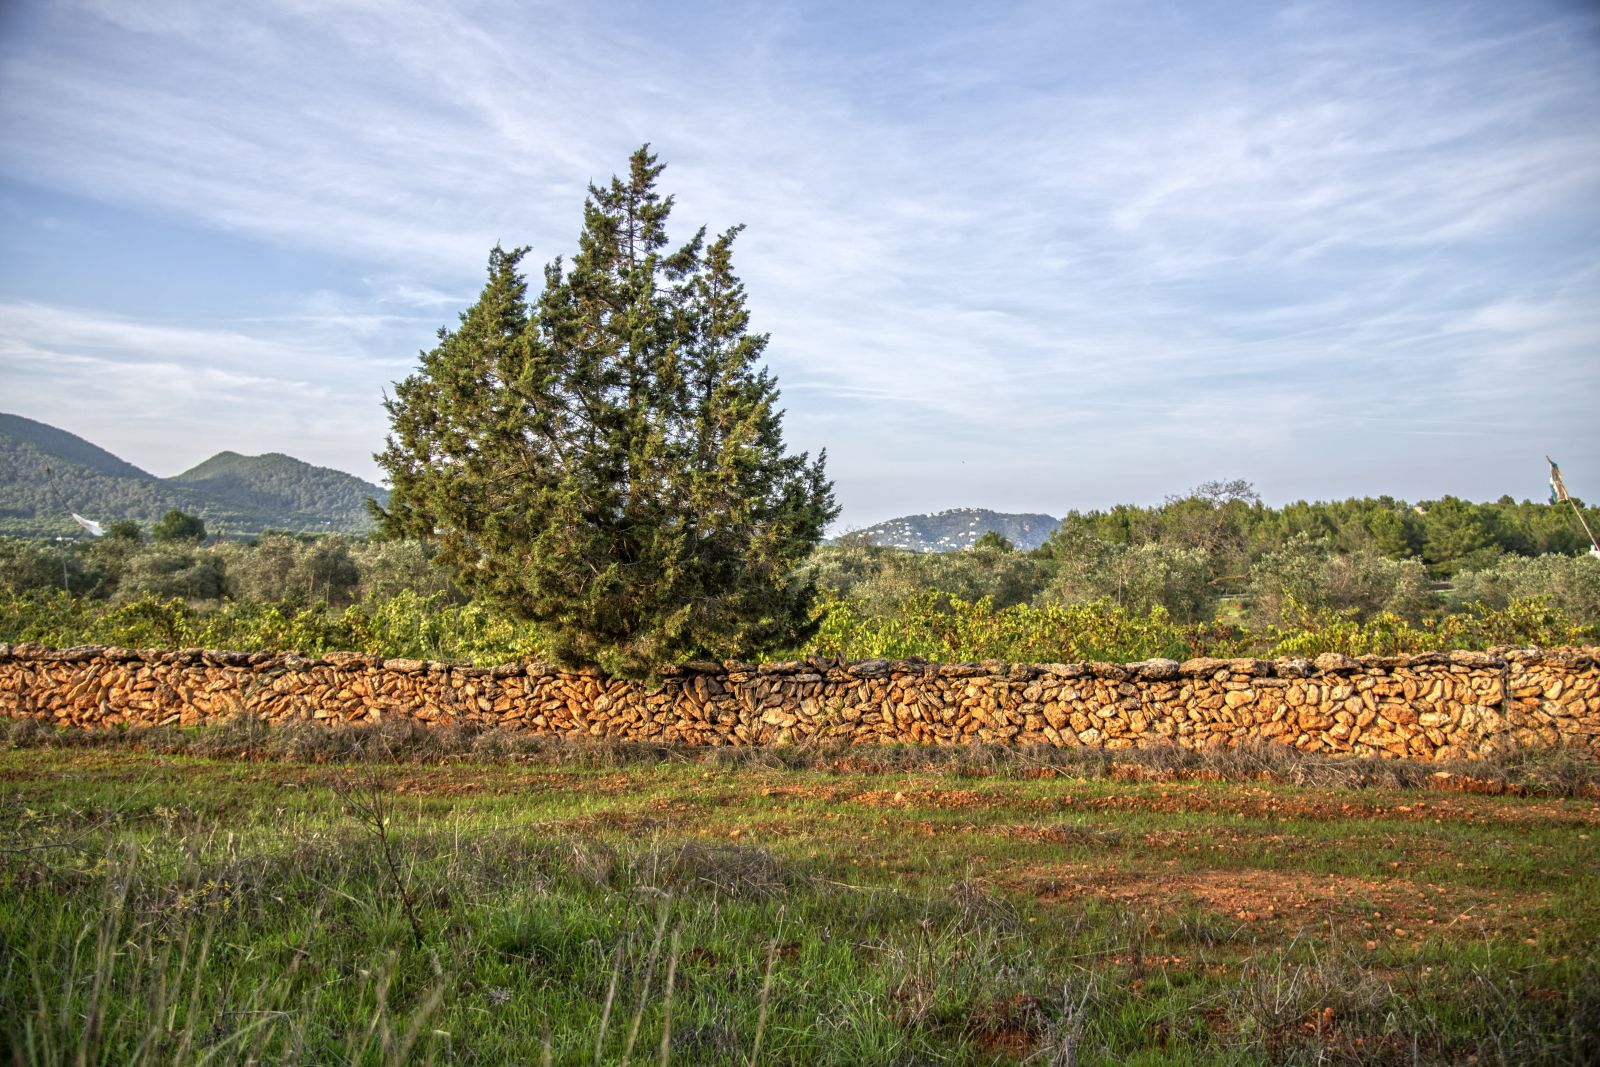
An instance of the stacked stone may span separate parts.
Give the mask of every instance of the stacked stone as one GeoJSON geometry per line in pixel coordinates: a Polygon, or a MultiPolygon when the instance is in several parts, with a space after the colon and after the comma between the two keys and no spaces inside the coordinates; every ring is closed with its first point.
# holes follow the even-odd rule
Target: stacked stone
{"type": "Polygon", "coordinates": [[[373,722],[400,715],[426,723],[701,745],[787,744],[813,740],[931,744],[991,743],[1120,749],[1172,743],[1189,748],[1231,747],[1250,739],[1271,739],[1306,751],[1425,759],[1474,758],[1504,747],[1568,745],[1600,759],[1600,649],[1457,652],[1394,657],[1324,655],[1312,661],[1237,659],[1152,660],[1141,663],[1031,664],[889,661],[690,664],[665,670],[654,685],[528,663],[482,668],[339,652],[318,658],[187,649],[174,651],[0,644],[0,714],[78,726],[196,724],[248,712],[268,721],[373,722]]]}

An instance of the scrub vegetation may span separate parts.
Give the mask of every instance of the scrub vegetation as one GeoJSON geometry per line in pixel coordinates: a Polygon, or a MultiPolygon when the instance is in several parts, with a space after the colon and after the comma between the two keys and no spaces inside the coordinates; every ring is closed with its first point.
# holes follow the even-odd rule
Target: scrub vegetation
{"type": "MultiPolygon", "coordinates": [[[[1207,502],[1198,494],[1148,512],[1150,526],[1127,523],[1120,541],[1086,517],[1031,553],[1014,551],[997,537],[960,552],[933,554],[883,548],[850,538],[818,547],[798,569],[799,583],[814,590],[807,639],[796,645],[767,647],[767,656],[922,657],[933,660],[1131,661],[1152,657],[1405,653],[1440,649],[1589,644],[1600,639],[1600,558],[1561,550],[1526,556],[1495,548],[1443,578],[1418,557],[1396,558],[1375,550],[1358,524],[1308,532],[1309,516],[1338,512],[1207,502]],[[1223,532],[1197,534],[1200,500],[1223,532]]],[[[433,561],[433,550],[413,541],[267,535],[251,542],[146,544],[136,525],[91,543],[64,548],[45,542],[0,540],[0,640],[305,652],[351,650],[393,656],[484,664],[551,654],[544,630],[463,593],[433,561]]]]}

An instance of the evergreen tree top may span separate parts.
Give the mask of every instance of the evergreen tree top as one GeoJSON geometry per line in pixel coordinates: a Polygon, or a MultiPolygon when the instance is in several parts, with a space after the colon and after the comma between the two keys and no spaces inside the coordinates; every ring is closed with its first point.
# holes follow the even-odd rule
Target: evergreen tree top
{"type": "Polygon", "coordinates": [[[547,653],[558,661],[639,673],[676,658],[743,657],[799,641],[809,625],[810,590],[794,572],[837,513],[823,457],[787,454],[775,380],[761,363],[768,337],[750,333],[746,293],[731,263],[737,225],[707,244],[704,229],[669,253],[666,226],[674,200],[655,191],[664,167],[645,145],[632,155],[627,176],[589,187],[578,251],[567,266],[557,257],[543,271],[544,288],[532,302],[519,266],[527,249],[491,249],[485,289],[387,402],[393,430],[380,460],[395,487],[383,519],[387,531],[438,542],[437,562],[454,570],[457,583],[535,625],[547,653]]]}

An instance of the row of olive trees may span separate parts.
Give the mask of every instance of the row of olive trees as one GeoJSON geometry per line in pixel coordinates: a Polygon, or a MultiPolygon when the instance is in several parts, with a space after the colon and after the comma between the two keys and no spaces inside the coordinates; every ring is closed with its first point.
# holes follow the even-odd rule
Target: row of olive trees
{"type": "Polygon", "coordinates": [[[1225,573],[1238,560],[1200,545],[1105,540],[1078,531],[1054,538],[1049,552],[1021,553],[991,541],[959,553],[927,554],[884,548],[851,538],[817,550],[807,567],[812,580],[866,617],[890,617],[918,593],[937,592],[970,602],[988,596],[997,609],[1020,604],[1070,606],[1102,600],[1139,615],[1159,607],[1178,623],[1208,623],[1227,610],[1227,620],[1256,629],[1293,626],[1308,615],[1347,611],[1363,619],[1386,613],[1413,623],[1478,602],[1498,611],[1514,600],[1542,597],[1575,622],[1600,623],[1600,559],[1552,553],[1533,557],[1506,556],[1490,560],[1482,569],[1459,571],[1448,585],[1432,580],[1422,560],[1390,558],[1368,547],[1341,551],[1329,539],[1300,532],[1246,564],[1242,574],[1225,573]]]}
{"type": "MultiPolygon", "coordinates": [[[[990,538],[964,552],[929,554],[887,549],[852,538],[817,549],[803,570],[823,593],[849,601],[858,615],[889,618],[914,596],[932,591],[972,602],[987,596],[999,610],[1018,604],[1071,606],[1102,600],[1139,615],[1159,606],[1177,623],[1211,623],[1219,614],[1255,629],[1292,625],[1305,614],[1343,610],[1364,618],[1386,612],[1415,623],[1439,612],[1477,603],[1499,610],[1514,600],[1542,597],[1576,622],[1600,622],[1600,560],[1587,556],[1503,557],[1486,568],[1458,573],[1447,587],[1431,580],[1420,560],[1394,560],[1370,550],[1339,551],[1327,540],[1299,534],[1254,561],[1243,574],[1218,577],[1219,557],[1205,549],[1152,542],[1129,544],[1079,534],[1054,539],[1049,554],[1016,552],[1000,538],[990,538]],[[1240,594],[1234,601],[1218,596],[1223,586],[1240,594]]],[[[431,565],[429,549],[417,542],[269,534],[254,542],[227,542],[204,547],[187,541],[145,542],[136,531],[71,545],[0,538],[0,594],[68,589],[78,596],[123,603],[148,595],[200,603],[220,600],[341,606],[409,591],[423,597],[443,593],[459,600],[444,571],[431,565]]]]}
{"type": "MultiPolygon", "coordinates": [[[[1414,503],[1383,497],[1321,502],[1300,501],[1279,507],[1265,506],[1247,481],[1209,482],[1157,506],[1120,505],[1106,510],[1069,513],[1044,553],[1088,537],[1124,545],[1159,544],[1209,553],[1221,574],[1242,574],[1255,562],[1303,536],[1341,554],[1374,554],[1395,560],[1421,559],[1435,579],[1492,568],[1502,556],[1577,555],[1589,550],[1588,536],[1567,508],[1507,497],[1481,504],[1450,496],[1414,503]]],[[[1600,509],[1584,508],[1591,526],[1600,524],[1600,509]]]]}
{"type": "MultiPolygon", "coordinates": [[[[1486,611],[1531,618],[1525,602],[1542,598],[1549,633],[1600,625],[1600,559],[1554,555],[1503,559],[1491,568],[1459,574],[1449,590],[1430,582],[1420,563],[1331,550],[1326,542],[1300,536],[1257,561],[1246,576],[1243,614],[1216,596],[1207,552],[1156,544],[1122,545],[1090,538],[1051,557],[1013,551],[995,538],[963,553],[917,554],[848,541],[818,549],[804,569],[823,594],[818,643],[787,651],[850,655],[911,654],[988,658],[1000,655],[1137,657],[1188,647],[1219,655],[1387,648],[1413,645],[1432,634],[1458,641],[1442,611],[1477,620],[1486,611]]],[[[155,544],[115,537],[69,547],[64,560],[78,600],[61,600],[62,550],[52,542],[0,540],[0,614],[11,619],[0,640],[163,642],[217,641],[240,649],[354,647],[394,654],[482,660],[531,654],[536,633],[464,600],[416,542],[268,536],[253,543],[155,544]]],[[[1520,631],[1478,641],[1533,641],[1520,631]]]]}
{"type": "Polygon", "coordinates": [[[265,603],[300,604],[325,603],[336,608],[366,600],[388,599],[406,590],[422,596],[454,593],[446,575],[430,564],[429,551],[418,542],[355,539],[336,536],[307,539],[271,533],[254,542],[226,542],[204,547],[191,541],[147,543],[137,536],[109,536],[87,543],[64,545],[32,540],[0,539],[0,594],[20,595],[64,589],[80,597],[126,603],[147,595],[199,603],[227,599],[265,603]]]}

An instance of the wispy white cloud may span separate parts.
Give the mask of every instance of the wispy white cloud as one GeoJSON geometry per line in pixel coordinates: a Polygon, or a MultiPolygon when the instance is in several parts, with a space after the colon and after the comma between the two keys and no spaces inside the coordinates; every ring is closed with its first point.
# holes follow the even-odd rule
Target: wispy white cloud
{"type": "Polygon", "coordinates": [[[0,357],[7,409],[64,427],[158,474],[172,474],[224,448],[247,452],[287,451],[311,462],[340,467],[369,478],[376,474],[369,455],[384,439],[384,418],[367,381],[343,368],[364,358],[359,350],[219,328],[134,320],[66,307],[0,301],[0,357]]]}
{"type": "MultiPolygon", "coordinates": [[[[535,264],[573,245],[585,181],[604,179],[639,141],[652,140],[668,161],[682,227],[748,222],[739,257],[801,447],[829,446],[848,517],[864,522],[905,508],[1007,501],[1036,510],[1166,493],[1220,471],[1282,482],[1315,471],[1302,495],[1366,488],[1414,493],[1454,465],[1476,468],[1480,493],[1492,493],[1531,434],[1595,451],[1600,439],[1574,397],[1597,395],[1596,236],[1600,231],[1600,16],[1571,6],[1423,6],[1382,13],[1320,3],[1227,14],[1159,4],[1019,4],[995,11],[791,5],[662,14],[646,6],[351,2],[202,7],[183,3],[93,4],[36,11],[0,53],[0,167],[14,176],[358,264],[348,291],[308,290],[280,314],[231,317],[225,332],[296,397],[334,373],[339,396],[372,406],[345,463],[357,467],[382,437],[376,395],[474,292],[488,245],[532,243],[535,264]],[[1397,438],[1484,436],[1483,450],[1404,445],[1410,463],[1394,464],[1397,438]]],[[[131,366],[163,349],[174,366],[201,365],[211,328],[120,327],[87,308],[69,345],[131,366]]],[[[4,325],[44,333],[13,309],[4,325]]]]}

